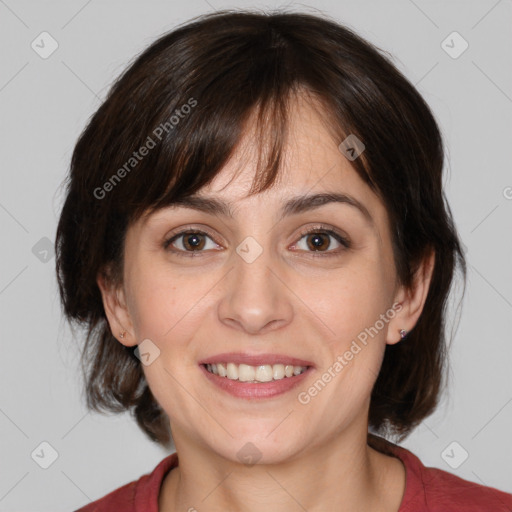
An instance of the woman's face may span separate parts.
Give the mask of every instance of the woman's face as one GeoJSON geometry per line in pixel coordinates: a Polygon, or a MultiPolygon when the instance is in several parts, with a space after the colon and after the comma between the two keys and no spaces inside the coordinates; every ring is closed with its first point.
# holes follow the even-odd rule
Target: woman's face
{"type": "Polygon", "coordinates": [[[245,154],[237,153],[209,187],[201,189],[197,196],[212,198],[230,206],[232,217],[182,206],[163,209],[131,226],[126,236],[124,278],[121,305],[115,313],[129,334],[122,342],[127,345],[141,344],[144,371],[152,392],[170,418],[176,444],[191,442],[234,461],[259,458],[264,463],[290,459],[329,441],[342,432],[366,438],[369,397],[379,371],[386,343],[396,343],[400,338],[398,330],[406,326],[395,302],[402,299],[401,288],[395,289],[395,275],[387,213],[381,201],[358,176],[314,110],[302,100],[294,105],[284,169],[274,189],[246,198],[255,170],[255,138],[251,133],[244,138],[245,154]],[[297,208],[283,208],[293,197],[341,193],[359,202],[367,212],[345,202],[299,203],[297,208]],[[232,363],[226,371],[238,371],[241,379],[273,380],[265,383],[243,382],[209,373],[203,362],[232,363]],[[286,365],[309,367],[303,374],[286,378],[286,365]],[[206,234],[177,236],[183,230],[206,234]],[[243,361],[256,369],[237,366],[243,361]],[[242,172],[228,183],[238,168],[242,172]],[[165,241],[176,236],[166,249],[165,241]],[[312,228],[317,234],[302,234],[312,228]],[[348,239],[348,247],[338,240],[348,239]]]}

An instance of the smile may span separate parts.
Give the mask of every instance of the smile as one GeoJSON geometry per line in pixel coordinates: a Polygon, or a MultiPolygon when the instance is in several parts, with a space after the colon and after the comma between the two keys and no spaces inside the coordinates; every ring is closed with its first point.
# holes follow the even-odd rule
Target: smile
{"type": "Polygon", "coordinates": [[[278,364],[269,364],[254,366],[246,364],[237,364],[230,362],[228,363],[206,364],[204,366],[208,372],[231,380],[243,382],[256,383],[260,383],[276,381],[297,376],[303,373],[307,370],[308,366],[301,366],[278,364]]]}

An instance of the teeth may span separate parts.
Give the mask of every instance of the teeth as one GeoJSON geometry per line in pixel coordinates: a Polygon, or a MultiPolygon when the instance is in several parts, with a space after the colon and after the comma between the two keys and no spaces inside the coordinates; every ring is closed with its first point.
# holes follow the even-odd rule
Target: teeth
{"type": "Polygon", "coordinates": [[[271,365],[262,365],[257,367],[255,374],[255,379],[259,382],[268,382],[273,380],[273,369],[271,365]]]}
{"type": "Polygon", "coordinates": [[[238,380],[242,382],[247,382],[255,380],[255,377],[256,371],[254,367],[244,364],[240,364],[238,367],[238,380]]]}
{"type": "Polygon", "coordinates": [[[284,364],[277,364],[275,365],[273,365],[273,377],[276,381],[277,380],[284,378],[285,374],[284,364]]]}
{"type": "Polygon", "coordinates": [[[296,376],[302,373],[301,367],[294,366],[293,369],[293,375],[296,376]]]}
{"type": "Polygon", "coordinates": [[[279,380],[299,375],[305,371],[307,367],[280,364],[253,366],[242,364],[238,365],[233,363],[219,363],[215,364],[206,364],[206,369],[211,373],[233,380],[238,380],[241,382],[269,382],[273,380],[279,380]]]}
{"type": "Polygon", "coordinates": [[[227,363],[227,378],[234,380],[238,380],[238,365],[236,365],[232,363],[227,363]]]}

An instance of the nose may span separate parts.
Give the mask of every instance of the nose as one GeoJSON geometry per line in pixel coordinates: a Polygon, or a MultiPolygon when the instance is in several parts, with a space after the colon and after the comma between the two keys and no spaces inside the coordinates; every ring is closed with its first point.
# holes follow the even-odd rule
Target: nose
{"type": "Polygon", "coordinates": [[[234,252],[233,257],[234,268],[226,277],[224,294],[220,302],[218,312],[220,321],[233,328],[252,334],[262,334],[283,327],[289,323],[293,317],[292,294],[285,283],[286,279],[279,270],[278,265],[272,259],[272,254],[268,251],[264,250],[254,261],[250,262],[234,252]]]}

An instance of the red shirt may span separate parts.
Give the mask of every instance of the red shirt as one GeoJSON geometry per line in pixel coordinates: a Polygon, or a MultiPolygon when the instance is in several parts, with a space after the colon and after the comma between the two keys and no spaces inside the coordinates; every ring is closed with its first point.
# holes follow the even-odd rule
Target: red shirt
{"type": "MultiPolygon", "coordinates": [[[[406,470],[406,485],[404,495],[398,512],[512,512],[512,495],[501,491],[465,480],[450,473],[436,468],[425,467],[417,456],[408,450],[385,440],[384,451],[399,458],[404,463],[406,470]]],[[[160,487],[166,474],[178,464],[177,454],[173,453],[161,461],[152,472],[113,491],[102,498],[87,505],[74,512],[158,512],[158,500],[160,487]]]]}

